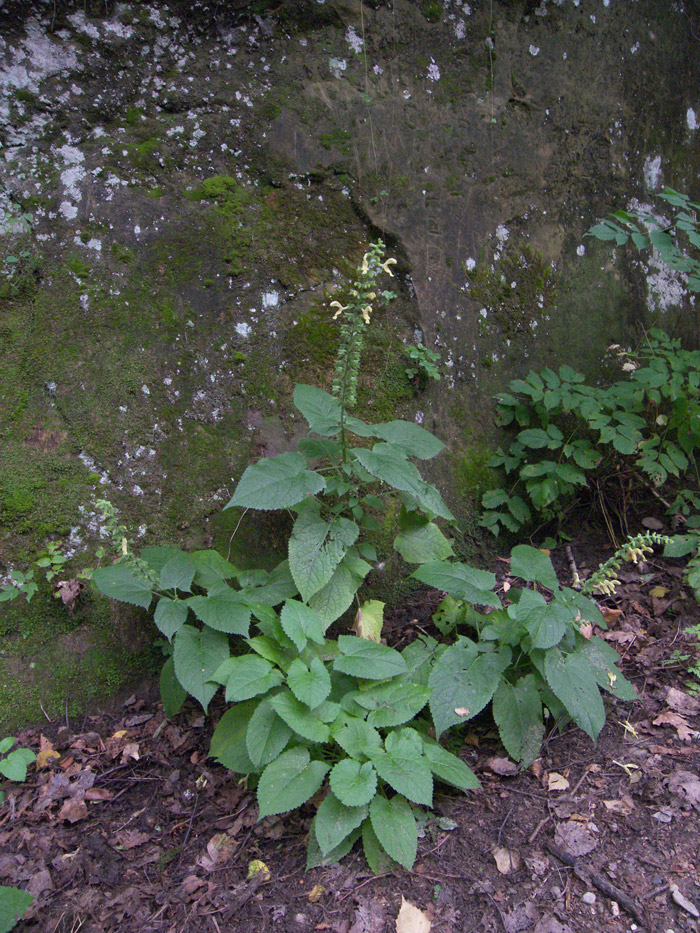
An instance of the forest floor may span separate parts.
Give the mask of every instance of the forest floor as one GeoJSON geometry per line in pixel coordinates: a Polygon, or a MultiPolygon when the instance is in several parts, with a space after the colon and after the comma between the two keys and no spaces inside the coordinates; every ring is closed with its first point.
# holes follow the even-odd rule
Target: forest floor
{"type": "MultiPolygon", "coordinates": [[[[683,629],[700,621],[700,607],[683,583],[681,567],[653,558],[642,572],[630,564],[615,597],[602,602],[610,625],[605,637],[620,651],[622,670],[638,687],[639,703],[608,700],[608,720],[596,746],[573,725],[549,735],[535,764],[523,772],[508,760],[486,715],[470,723],[457,740],[460,754],[481,779],[480,791],[439,795],[424,828],[414,869],[373,876],[357,848],[338,865],[306,871],[306,836],[314,808],[258,822],[255,796],[225,768],[207,760],[210,734],[220,709],[207,718],[189,703],[174,721],[167,720],[152,689],[130,697],[120,707],[78,721],[48,722],[17,737],[23,745],[45,753],[22,785],[5,783],[8,796],[0,807],[0,884],[22,886],[37,898],[16,929],[20,933],[205,933],[308,933],[428,933],[565,933],[644,930],[654,933],[700,931],[700,703],[687,688],[687,662],[679,658],[695,650],[683,629]],[[248,877],[250,861],[258,859],[269,869],[248,877]],[[419,910],[397,919],[404,898],[419,910]]],[[[419,593],[390,617],[388,642],[406,641],[419,630],[430,631],[437,593],[419,593]]],[[[585,550],[576,549],[580,569],[586,569],[585,550]]],[[[591,551],[591,567],[601,555],[591,551]]]]}

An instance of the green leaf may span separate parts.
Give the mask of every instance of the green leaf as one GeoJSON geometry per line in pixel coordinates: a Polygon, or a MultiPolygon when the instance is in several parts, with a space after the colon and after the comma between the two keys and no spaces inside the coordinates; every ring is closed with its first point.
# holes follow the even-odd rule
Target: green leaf
{"type": "Polygon", "coordinates": [[[407,562],[420,564],[430,561],[442,561],[452,556],[453,552],[451,544],[435,524],[430,522],[400,533],[394,540],[394,548],[407,562]]]}
{"type": "Polygon", "coordinates": [[[349,547],[358,539],[359,529],[355,523],[343,517],[337,517],[327,523],[320,516],[318,503],[312,502],[302,508],[295,522],[289,542],[289,565],[292,576],[302,598],[306,602],[329,582],[336,568],[347,552],[349,547]]]}
{"type": "Polygon", "coordinates": [[[365,709],[369,710],[367,721],[370,725],[382,728],[400,725],[414,718],[427,703],[431,692],[426,686],[411,682],[399,682],[394,681],[374,686],[369,691],[360,693],[355,698],[356,702],[365,709]]]}
{"type": "Polygon", "coordinates": [[[237,575],[237,569],[220,555],[216,550],[208,549],[193,552],[191,556],[195,563],[196,570],[193,583],[207,589],[209,595],[214,595],[217,591],[228,590],[227,580],[231,579],[237,575]]]}
{"type": "Polygon", "coordinates": [[[339,846],[342,841],[361,825],[367,815],[367,806],[346,806],[331,792],[324,799],[319,806],[312,825],[312,830],[318,842],[322,853],[326,855],[331,851],[339,846]]]}
{"type": "Polygon", "coordinates": [[[0,759],[0,774],[2,774],[9,780],[18,782],[22,782],[26,780],[27,770],[27,766],[36,760],[36,756],[34,752],[29,749],[23,748],[15,748],[7,757],[0,759]]]}
{"type": "Polygon", "coordinates": [[[267,766],[261,775],[257,791],[260,819],[266,816],[289,812],[299,807],[312,797],[320,788],[329,769],[328,765],[319,761],[312,761],[309,752],[306,748],[297,747],[284,752],[267,766]]]}
{"type": "Polygon", "coordinates": [[[478,780],[470,768],[458,757],[435,743],[424,741],[423,745],[424,753],[434,775],[442,781],[456,787],[461,790],[478,789],[480,785],[478,780]]]}
{"type": "Polygon", "coordinates": [[[209,682],[212,675],[229,655],[228,639],[222,634],[210,628],[205,628],[201,631],[189,625],[184,625],[177,634],[174,641],[174,666],[177,679],[185,690],[199,701],[205,712],[211,699],[218,689],[218,685],[209,682]]]}
{"type": "Polygon", "coordinates": [[[246,468],[232,498],[225,508],[236,506],[266,510],[289,508],[304,500],[306,496],[318,493],[325,487],[325,480],[317,473],[306,470],[307,462],[304,456],[295,452],[287,452],[271,458],[266,458],[246,468]]]}
{"type": "Polygon", "coordinates": [[[449,520],[454,518],[435,489],[424,481],[417,469],[407,458],[400,448],[384,443],[379,443],[370,451],[363,448],[357,448],[352,451],[357,460],[367,472],[385,482],[394,489],[411,494],[425,510],[449,520]]]}
{"type": "Polygon", "coordinates": [[[549,446],[551,439],[547,433],[540,429],[525,429],[517,434],[517,440],[522,444],[532,449],[541,449],[549,446]]]}
{"type": "Polygon", "coordinates": [[[187,592],[191,592],[191,585],[195,575],[196,569],[196,565],[192,557],[188,554],[181,552],[169,559],[162,568],[160,575],[160,585],[162,589],[175,589],[187,592]]]}
{"type": "Polygon", "coordinates": [[[323,662],[317,657],[311,660],[309,668],[299,659],[295,659],[289,667],[287,674],[288,685],[297,699],[311,709],[315,709],[328,698],[331,690],[331,683],[330,676],[323,662]]]}
{"type": "Polygon", "coordinates": [[[286,746],[293,733],[287,725],[270,706],[270,701],[264,698],[258,705],[251,717],[245,736],[245,742],[248,755],[255,766],[255,770],[259,770],[278,757],[286,746]]]}
{"type": "Polygon", "coordinates": [[[179,600],[173,600],[163,596],[159,598],[154,614],[154,621],[159,630],[171,641],[173,637],[180,629],[187,619],[188,613],[188,606],[186,602],[179,600]]]}
{"type": "Polygon", "coordinates": [[[403,450],[408,456],[426,460],[431,459],[441,452],[445,445],[427,430],[414,423],[400,420],[373,425],[374,434],[390,444],[403,450]]]}
{"type": "Polygon", "coordinates": [[[293,398],[294,404],[308,422],[311,431],[322,436],[334,436],[339,433],[342,413],[340,401],[335,397],[318,388],[302,384],[297,384],[294,389],[293,398]]]}
{"type": "Polygon", "coordinates": [[[31,905],[35,899],[32,895],[25,891],[14,887],[0,886],[0,933],[9,933],[31,905]]]}
{"type": "Polygon", "coordinates": [[[251,759],[247,752],[246,736],[252,717],[258,706],[258,700],[250,700],[244,703],[239,703],[227,710],[221,718],[213,734],[210,747],[209,756],[219,761],[222,765],[235,773],[242,774],[254,773],[260,769],[251,759]]]}
{"type": "Polygon", "coordinates": [[[290,692],[285,691],[269,699],[270,706],[289,727],[301,737],[313,743],[324,743],[330,740],[330,728],[290,692]]]}
{"type": "Polygon", "coordinates": [[[526,581],[539,583],[551,590],[559,590],[559,582],[549,556],[540,550],[526,545],[519,545],[514,547],[511,553],[510,571],[511,575],[526,581]]]}
{"type": "Polygon", "coordinates": [[[412,574],[413,578],[444,592],[455,598],[481,605],[500,608],[501,604],[497,596],[490,591],[496,586],[496,574],[474,568],[466,564],[455,562],[431,561],[424,564],[412,574]]]}
{"type": "Polygon", "coordinates": [[[593,673],[598,685],[620,699],[626,701],[633,701],[639,699],[636,689],[620,672],[617,666],[620,659],[615,649],[600,638],[594,636],[578,645],[577,652],[581,655],[593,666],[593,673]]]}
{"type": "Polygon", "coordinates": [[[497,651],[480,653],[472,642],[467,647],[453,646],[447,649],[436,662],[428,682],[432,689],[430,707],[438,736],[449,727],[472,718],[491,700],[511,659],[511,649],[503,646],[497,651]]]}
{"type": "Polygon", "coordinates": [[[407,671],[406,663],[401,654],[394,649],[365,639],[354,636],[340,635],[337,640],[340,653],[333,663],[334,670],[362,679],[377,680],[385,680],[407,671]]]}
{"type": "Polygon", "coordinates": [[[370,869],[375,875],[379,875],[397,868],[398,866],[384,850],[372,827],[371,819],[366,819],[362,826],[362,835],[363,847],[366,860],[370,869]]]}
{"type": "Polygon", "coordinates": [[[379,600],[369,600],[362,603],[356,615],[353,629],[359,637],[376,642],[380,642],[383,623],[383,615],[385,603],[379,600]]]}
{"type": "Polygon", "coordinates": [[[380,777],[395,790],[415,803],[427,806],[432,806],[433,781],[431,768],[423,752],[423,743],[417,732],[409,727],[389,733],[385,740],[385,750],[379,749],[370,751],[370,759],[380,777]]]}
{"type": "Polygon", "coordinates": [[[271,665],[267,660],[256,655],[246,655],[227,658],[213,674],[211,680],[225,686],[226,690],[225,699],[229,702],[241,702],[268,692],[278,686],[284,679],[282,673],[271,665]]]}
{"type": "Polygon", "coordinates": [[[314,833],[309,834],[307,849],[307,858],[306,867],[307,871],[319,867],[326,867],[337,863],[348,854],[359,837],[361,832],[359,828],[351,833],[334,849],[324,855],[321,851],[314,833]]]}
{"type": "Polygon", "coordinates": [[[352,758],[360,760],[368,758],[371,751],[380,748],[383,743],[379,732],[365,721],[354,717],[347,717],[345,721],[340,728],[332,727],[332,734],[335,742],[352,758]]]}
{"type": "Polygon", "coordinates": [[[332,791],[341,802],[348,807],[361,807],[369,803],[376,793],[377,783],[377,776],[374,766],[368,761],[362,764],[358,761],[348,758],[337,763],[333,768],[330,774],[329,780],[332,791]]]}
{"type": "Polygon", "coordinates": [[[286,600],[280,615],[280,622],[285,633],[294,643],[300,652],[304,649],[309,639],[318,644],[323,644],[324,638],[324,625],[321,615],[315,610],[296,600],[286,600]]]}
{"type": "Polygon", "coordinates": [[[186,600],[187,604],[193,611],[198,619],[212,629],[229,634],[235,634],[247,637],[249,633],[249,627],[252,610],[250,606],[239,592],[230,589],[213,596],[193,596],[186,600]]]}
{"type": "Polygon", "coordinates": [[[502,681],[493,699],[492,711],[505,749],[512,758],[527,768],[539,754],[544,734],[541,700],[534,677],[530,674],[519,679],[515,685],[502,681]]]}
{"type": "Polygon", "coordinates": [[[280,563],[267,577],[266,582],[255,589],[251,596],[256,602],[269,606],[277,606],[285,600],[295,597],[297,593],[297,589],[290,572],[287,560],[280,563]]]}
{"type": "Polygon", "coordinates": [[[0,755],[6,754],[12,747],[16,741],[15,737],[8,736],[0,740],[0,755]]]}
{"type": "Polygon", "coordinates": [[[118,601],[139,606],[145,609],[149,608],[152,597],[151,585],[143,579],[135,575],[129,567],[123,564],[116,564],[109,567],[96,569],[92,577],[92,581],[103,594],[118,601]]]}
{"type": "Polygon", "coordinates": [[[173,656],[171,656],[165,662],[161,670],[160,679],[160,689],[161,699],[166,717],[172,718],[179,712],[183,705],[187,696],[187,691],[182,687],[177,678],[175,673],[173,656]]]}
{"type": "Polygon", "coordinates": [[[381,796],[375,796],[370,805],[370,817],[372,828],[378,840],[388,855],[409,871],[413,866],[417,852],[417,827],[410,804],[404,797],[398,795],[389,800],[381,796]]]}
{"type": "MultiPolygon", "coordinates": [[[[309,606],[320,614],[324,631],[346,611],[351,605],[355,595],[364,578],[353,571],[352,567],[356,566],[350,561],[350,553],[335,569],[331,578],[327,584],[309,600],[309,606]]],[[[370,565],[365,565],[367,569],[366,573],[370,570],[370,565]]]]}
{"type": "Polygon", "coordinates": [[[577,652],[566,655],[556,648],[546,652],[544,667],[545,677],[554,694],[558,698],[576,724],[595,741],[605,722],[605,712],[592,665],[584,656],[577,652]]]}

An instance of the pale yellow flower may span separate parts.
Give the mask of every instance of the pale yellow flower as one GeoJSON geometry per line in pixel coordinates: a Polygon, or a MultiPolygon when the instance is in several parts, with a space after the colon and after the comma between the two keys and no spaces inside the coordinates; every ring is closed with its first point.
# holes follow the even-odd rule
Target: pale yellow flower
{"type": "Polygon", "coordinates": [[[337,319],[343,312],[348,310],[348,307],[343,306],[339,301],[335,300],[330,303],[330,308],[338,308],[333,316],[333,320],[337,319]]]}
{"type": "Polygon", "coordinates": [[[370,316],[373,310],[371,305],[367,305],[362,311],[362,315],[364,320],[368,326],[370,322],[370,316]]]}
{"type": "Polygon", "coordinates": [[[369,264],[370,254],[366,252],[363,257],[362,265],[361,267],[361,271],[363,275],[367,274],[369,270],[369,264]]]}
{"type": "Polygon", "coordinates": [[[390,268],[391,265],[395,265],[398,261],[394,258],[388,258],[380,267],[393,278],[393,273],[390,268]]]}

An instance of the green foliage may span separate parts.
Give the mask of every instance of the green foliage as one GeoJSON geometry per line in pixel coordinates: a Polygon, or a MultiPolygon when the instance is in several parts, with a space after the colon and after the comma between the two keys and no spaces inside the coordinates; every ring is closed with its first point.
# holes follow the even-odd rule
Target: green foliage
{"type": "Polygon", "coordinates": [[[686,252],[687,245],[697,250],[700,246],[700,234],[697,215],[700,206],[687,196],[667,187],[659,196],[666,204],[675,209],[673,219],[669,222],[646,212],[632,212],[619,210],[590,229],[586,234],[605,242],[612,242],[617,246],[625,245],[630,239],[639,252],[651,248],[655,249],[661,259],[669,268],[686,276],[685,283],[692,292],[700,292],[700,261],[686,252]]]}
{"type": "Polygon", "coordinates": [[[587,623],[605,628],[605,620],[593,601],[580,592],[560,585],[549,557],[540,550],[521,544],[511,552],[511,576],[551,593],[549,601],[536,588],[510,586],[505,605],[492,590],[496,577],[465,565],[437,562],[422,565],[413,576],[447,593],[434,620],[444,634],[462,626],[473,632],[475,639],[459,634],[454,645],[437,651],[437,658],[429,675],[430,707],[438,736],[447,728],[475,717],[490,701],[503,745],[512,757],[527,766],[538,756],[545,729],[544,710],[548,710],[555,720],[566,714],[595,741],[604,723],[605,716],[600,687],[625,700],[636,699],[634,687],[616,670],[617,653],[602,640],[592,635],[587,623]]]}
{"type": "Polygon", "coordinates": [[[650,485],[657,491],[666,486],[676,498],[671,510],[689,509],[688,490],[697,489],[697,452],[700,445],[700,351],[687,351],[660,330],[652,330],[638,356],[616,349],[626,377],[607,386],[591,386],[567,364],[556,373],[549,368],[510,382],[509,392],[498,395],[497,423],[518,432],[507,450],[499,449],[490,465],[502,468],[512,485],[484,493],[482,524],[497,535],[503,528],[516,533],[536,517],[547,520],[558,515],[585,487],[601,489],[624,473],[641,487],[650,485]]]}
{"type": "Polygon", "coordinates": [[[417,382],[420,388],[424,388],[431,381],[441,381],[441,375],[437,363],[439,359],[439,355],[436,351],[426,348],[421,342],[404,347],[404,352],[409,361],[409,365],[404,369],[408,378],[417,382]]]}
{"type": "Polygon", "coordinates": [[[27,766],[36,760],[36,754],[28,749],[20,747],[13,749],[16,739],[12,737],[6,737],[0,741],[0,774],[9,780],[22,783],[26,778],[27,766]]]}
{"type": "Polygon", "coordinates": [[[0,933],[9,933],[23,916],[34,900],[33,896],[27,892],[13,887],[0,886],[0,933]]]}

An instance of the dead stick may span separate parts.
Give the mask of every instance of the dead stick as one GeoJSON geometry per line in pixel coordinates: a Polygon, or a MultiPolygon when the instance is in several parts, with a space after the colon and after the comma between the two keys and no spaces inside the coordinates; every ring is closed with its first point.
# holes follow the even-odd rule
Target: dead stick
{"type": "Polygon", "coordinates": [[[614,900],[630,914],[642,928],[647,928],[647,923],[641,910],[631,898],[617,887],[613,885],[600,875],[590,869],[579,865],[577,859],[561,851],[552,842],[547,841],[546,846],[549,852],[560,861],[572,868],[578,877],[587,885],[593,885],[608,897],[614,900]]]}
{"type": "Polygon", "coordinates": [[[571,546],[567,543],[565,550],[569,563],[572,579],[572,585],[574,589],[581,589],[581,584],[578,570],[571,546]]]}

